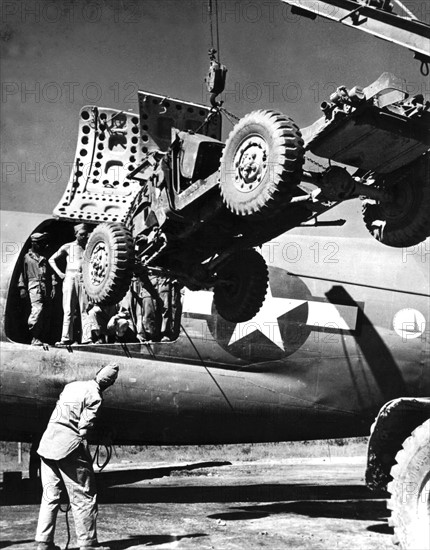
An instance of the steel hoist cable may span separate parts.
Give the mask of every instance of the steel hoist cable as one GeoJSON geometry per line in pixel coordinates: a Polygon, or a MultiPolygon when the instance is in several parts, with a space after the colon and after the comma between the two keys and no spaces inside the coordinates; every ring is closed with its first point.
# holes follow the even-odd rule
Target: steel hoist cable
{"type": "Polygon", "coordinates": [[[211,49],[216,51],[217,55],[217,59],[218,63],[220,62],[219,31],[218,5],[217,0],[208,0],[208,10],[210,27],[211,49]],[[215,19],[215,43],[214,40],[214,17],[215,19]]]}
{"type": "Polygon", "coordinates": [[[210,61],[208,74],[205,80],[210,97],[210,102],[213,108],[219,108],[222,104],[222,102],[217,102],[216,97],[224,91],[226,78],[227,69],[220,61],[220,47],[219,28],[218,5],[217,0],[208,0],[208,7],[210,30],[210,48],[208,52],[210,61]]]}

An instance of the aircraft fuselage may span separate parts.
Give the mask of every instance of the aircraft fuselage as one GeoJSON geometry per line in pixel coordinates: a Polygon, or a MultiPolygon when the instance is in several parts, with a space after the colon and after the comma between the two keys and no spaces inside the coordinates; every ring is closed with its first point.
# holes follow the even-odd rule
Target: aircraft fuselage
{"type": "Polygon", "coordinates": [[[329,220],[341,216],[346,208],[347,222],[344,227],[333,225],[298,228],[261,247],[270,272],[270,287],[263,307],[254,319],[246,323],[234,324],[224,321],[213,308],[212,293],[186,291],[183,300],[182,328],[178,339],[172,343],[81,345],[65,348],[31,346],[18,338],[16,317],[22,316],[16,296],[16,278],[31,233],[41,227],[55,232],[57,221],[39,215],[2,213],[2,320],[0,413],[3,419],[0,431],[0,439],[29,441],[42,432],[64,384],[73,380],[91,378],[100,367],[112,360],[120,364],[120,376],[116,384],[106,392],[99,432],[105,432],[118,444],[191,444],[276,441],[344,437],[368,434],[371,422],[383,404],[398,396],[430,396],[430,312],[429,279],[430,238],[420,245],[406,249],[389,248],[375,241],[356,220],[357,216],[352,203],[327,214],[329,220]]]}

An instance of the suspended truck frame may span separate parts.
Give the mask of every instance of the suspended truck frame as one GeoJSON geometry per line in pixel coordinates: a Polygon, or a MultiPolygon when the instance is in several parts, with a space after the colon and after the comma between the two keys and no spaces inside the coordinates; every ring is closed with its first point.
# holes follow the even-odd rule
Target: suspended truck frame
{"type": "Polygon", "coordinates": [[[421,96],[409,98],[395,77],[386,74],[366,89],[340,87],[322,107],[325,115],[313,125],[301,131],[291,118],[275,111],[256,111],[244,117],[234,128],[225,144],[220,141],[221,127],[220,113],[206,107],[143,92],[139,93],[139,115],[90,106],[82,109],[75,167],[63,197],[53,213],[59,218],[98,224],[89,239],[83,273],[87,294],[96,303],[117,303],[127,291],[132,275],[146,269],[160,270],[192,289],[213,288],[218,312],[229,321],[240,322],[253,318],[263,303],[267,286],[267,268],[255,248],[290,229],[313,220],[342,201],[359,196],[363,198],[364,221],[374,237],[391,246],[410,246],[424,240],[430,233],[430,190],[427,184],[430,108],[421,96]],[[304,163],[307,152],[317,155],[326,165],[304,163]]]}

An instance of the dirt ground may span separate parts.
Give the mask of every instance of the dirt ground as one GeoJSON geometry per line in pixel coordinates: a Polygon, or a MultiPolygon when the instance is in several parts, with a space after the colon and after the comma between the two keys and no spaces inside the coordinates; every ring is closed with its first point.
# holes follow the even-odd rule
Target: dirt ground
{"type": "MultiPolygon", "coordinates": [[[[100,509],[99,514],[99,540],[117,550],[145,548],[249,550],[256,549],[316,549],[375,550],[392,549],[391,530],[388,526],[384,494],[371,492],[365,488],[363,479],[365,464],[364,458],[293,459],[225,464],[199,463],[184,465],[150,464],[133,464],[112,466],[98,475],[100,509]]],[[[29,550],[34,547],[33,538],[36,526],[39,496],[30,490],[25,479],[19,487],[6,494],[3,488],[0,521],[0,548],[29,550]]],[[[57,523],[56,543],[64,549],[67,539],[65,517],[60,513],[57,523]]],[[[69,548],[77,548],[72,526],[72,539],[69,548]]]]}

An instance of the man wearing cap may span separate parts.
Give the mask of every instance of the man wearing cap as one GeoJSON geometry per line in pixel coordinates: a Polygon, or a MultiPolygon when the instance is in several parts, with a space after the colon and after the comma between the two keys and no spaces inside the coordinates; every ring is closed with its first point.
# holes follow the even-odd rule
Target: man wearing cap
{"type": "Polygon", "coordinates": [[[92,427],[102,402],[102,392],[114,383],[118,375],[119,366],[113,362],[99,370],[93,380],[78,381],[67,384],[60,395],[47,427],[43,435],[37,452],[41,457],[41,476],[43,491],[36,534],[37,550],[57,550],[54,541],[55,526],[62,491],[65,487],[68,494],[75,525],[77,541],[81,550],[92,548],[104,549],[98,543],[96,527],[97,510],[95,477],[86,439],[88,430],[92,427]]]}
{"type": "Polygon", "coordinates": [[[28,325],[32,340],[30,344],[40,346],[46,341],[49,336],[50,321],[52,300],[55,294],[55,286],[57,282],[54,274],[48,265],[44,252],[48,243],[48,234],[36,232],[31,235],[31,249],[24,255],[23,265],[18,284],[20,295],[22,299],[30,298],[31,309],[28,321],[28,325]]]}
{"type": "MultiPolygon", "coordinates": [[[[61,246],[57,252],[49,258],[49,263],[57,274],[63,280],[63,324],[61,340],[57,345],[69,345],[73,343],[74,337],[74,325],[73,321],[76,310],[79,309],[81,321],[82,334],[86,333],[86,325],[88,321],[88,312],[87,314],[88,301],[83,288],[82,271],[82,265],[85,247],[88,239],[88,228],[86,224],[77,224],[74,229],[76,240],[61,246]],[[66,258],[66,270],[64,274],[60,269],[57,264],[59,258],[66,258]]],[[[83,338],[81,343],[86,344],[92,341],[88,338],[83,338]]]]}

